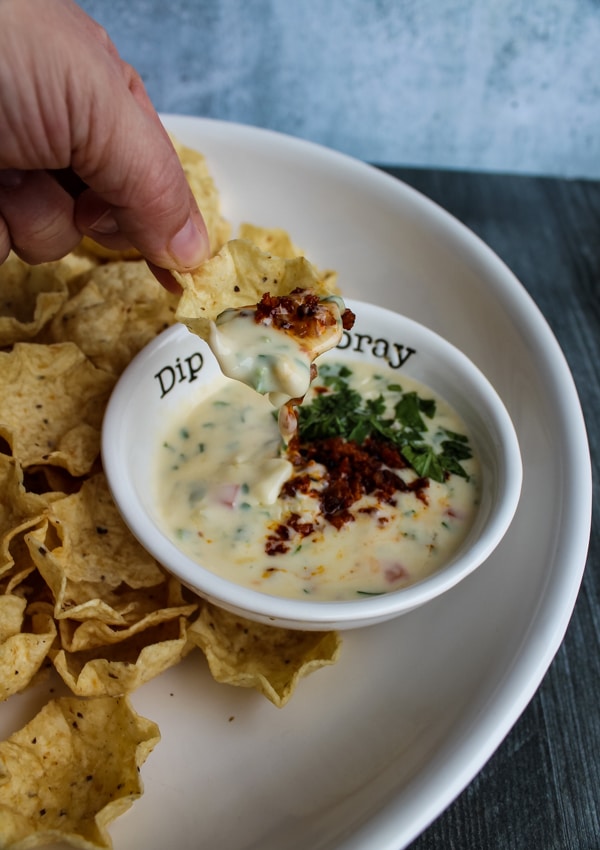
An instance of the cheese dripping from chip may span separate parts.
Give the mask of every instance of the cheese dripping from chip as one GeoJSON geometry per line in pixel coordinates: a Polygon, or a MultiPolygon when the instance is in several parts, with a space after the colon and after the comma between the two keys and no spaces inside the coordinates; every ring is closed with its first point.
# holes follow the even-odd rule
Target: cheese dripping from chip
{"type": "Polygon", "coordinates": [[[296,430],[295,406],[301,402],[316,374],[314,362],[319,355],[335,347],[341,339],[344,328],[350,328],[354,317],[337,295],[321,298],[312,291],[297,288],[288,295],[275,297],[266,292],[258,304],[224,310],[211,324],[208,342],[224,374],[249,386],[261,394],[267,395],[272,404],[279,409],[279,427],[283,438],[287,440],[296,430]]]}
{"type": "Polygon", "coordinates": [[[338,344],[344,330],[352,327],[354,316],[339,296],[333,295],[323,275],[304,257],[282,258],[265,252],[244,238],[229,241],[213,258],[191,273],[172,272],[184,290],[175,317],[208,343],[225,375],[244,382],[269,398],[279,410],[279,424],[283,439],[287,441],[296,429],[295,406],[300,403],[316,373],[315,358],[338,344]]]}

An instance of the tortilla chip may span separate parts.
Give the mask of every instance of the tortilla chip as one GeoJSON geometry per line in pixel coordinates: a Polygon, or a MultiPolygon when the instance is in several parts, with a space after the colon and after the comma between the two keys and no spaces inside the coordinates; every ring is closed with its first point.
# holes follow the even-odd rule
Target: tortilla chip
{"type": "MultiPolygon", "coordinates": [[[[2,586],[0,593],[4,595],[11,595],[19,589],[32,573],[36,572],[35,565],[31,562],[27,568],[13,568],[8,576],[4,576],[5,581],[2,582],[2,586]]],[[[18,592],[18,595],[26,599],[28,598],[27,593],[18,592]]]]}
{"type": "Polygon", "coordinates": [[[105,405],[114,384],[114,377],[94,367],[74,344],[41,345],[33,343],[17,343],[10,352],[0,352],[0,394],[2,398],[0,409],[0,435],[6,439],[13,454],[24,467],[49,464],[66,468],[71,474],[80,475],[89,471],[99,454],[101,424],[105,405]]]}
{"type": "Polygon", "coordinates": [[[274,256],[288,259],[304,255],[304,252],[293,243],[289,234],[286,230],[279,228],[268,228],[262,227],[248,223],[242,223],[239,228],[238,238],[251,242],[258,247],[261,251],[274,255],[274,256]]]}
{"type": "Polygon", "coordinates": [[[52,619],[48,614],[36,614],[31,622],[26,622],[25,613],[27,601],[20,596],[6,595],[0,597],[0,701],[6,700],[10,696],[23,690],[27,687],[47,656],[56,636],[56,628],[52,619]]]}
{"type": "Polygon", "coordinates": [[[210,173],[206,159],[203,154],[184,145],[171,135],[171,140],[178,155],[188,182],[201,212],[208,232],[211,253],[217,253],[229,237],[231,229],[230,224],[222,217],[220,209],[220,197],[213,178],[210,173]]]}
{"type": "Polygon", "coordinates": [[[42,520],[46,507],[57,496],[53,494],[41,495],[34,493],[28,492],[23,485],[23,471],[18,461],[14,458],[0,454],[0,576],[14,565],[14,559],[10,550],[11,541],[23,531],[37,524],[42,520]]]}
{"type": "Polygon", "coordinates": [[[299,679],[324,666],[332,664],[338,659],[341,645],[341,638],[337,632],[305,632],[264,625],[248,620],[206,603],[197,619],[189,628],[189,640],[204,652],[213,678],[218,682],[257,690],[278,707],[283,707],[290,698],[298,683],[299,679]]]}
{"type": "Polygon", "coordinates": [[[59,631],[62,648],[71,653],[83,651],[123,642],[134,636],[165,622],[185,617],[191,617],[198,608],[197,602],[186,601],[183,597],[181,584],[173,577],[169,576],[162,584],[154,588],[147,588],[129,592],[128,597],[132,601],[123,617],[123,623],[118,625],[98,619],[91,619],[80,621],[65,618],[59,619],[59,631]]]}
{"type": "MultiPolygon", "coordinates": [[[[305,255],[304,251],[293,243],[288,232],[279,228],[267,228],[247,223],[242,223],[239,229],[238,238],[250,241],[263,251],[279,257],[288,259],[305,255]]],[[[339,293],[339,288],[337,284],[337,273],[333,270],[319,270],[318,274],[327,292],[331,294],[339,293]]]]}
{"type": "Polygon", "coordinates": [[[14,254],[10,254],[6,261],[0,266],[0,347],[5,347],[16,342],[28,340],[36,336],[44,325],[53,317],[68,296],[68,290],[65,278],[60,272],[60,267],[57,263],[34,266],[30,266],[14,254]]]}
{"type": "Polygon", "coordinates": [[[86,275],[84,284],[78,293],[61,306],[50,326],[50,342],[73,341],[97,367],[119,375],[138,352],[160,332],[173,324],[177,298],[158,283],[144,262],[116,262],[96,267],[86,275]]]}
{"type": "Polygon", "coordinates": [[[2,593],[6,595],[14,594],[20,596],[25,599],[35,602],[39,599],[47,599],[48,595],[44,593],[45,586],[41,580],[34,564],[30,561],[27,566],[21,566],[13,568],[8,576],[3,577],[7,580],[3,584],[2,589],[2,593]]]}
{"type": "Polygon", "coordinates": [[[112,842],[107,827],[114,819],[127,810],[143,791],[139,770],[160,739],[158,725],[137,714],[127,698],[101,698],[90,700],[63,698],[51,701],[22,729],[0,744],[0,832],[3,848],[18,850],[63,841],[80,848],[112,848],[112,842]]]}
{"type": "Polygon", "coordinates": [[[52,655],[53,664],[63,680],[73,693],[79,696],[115,696],[131,692],[169,668],[179,663],[193,648],[187,638],[187,620],[182,617],[177,620],[160,624],[117,644],[105,647],[101,651],[97,648],[87,651],[69,653],[62,649],[52,655]]]}
{"type": "Polygon", "coordinates": [[[305,257],[282,258],[262,251],[255,245],[247,240],[238,239],[227,243],[218,254],[190,273],[171,272],[184,290],[177,308],[176,319],[186,325],[191,331],[207,341],[211,322],[226,308],[236,308],[257,304],[266,291],[275,296],[285,295],[297,288],[310,289],[323,297],[331,294],[323,278],[305,257]]]}
{"type": "Polygon", "coordinates": [[[67,495],[78,491],[81,486],[81,478],[72,476],[63,468],[47,466],[29,466],[25,472],[24,482],[27,489],[31,492],[47,496],[51,494],[58,497],[62,494],[67,495]]]}
{"type": "Polygon", "coordinates": [[[34,563],[25,539],[26,535],[32,532],[29,527],[18,531],[11,539],[9,549],[9,557],[12,562],[12,566],[6,566],[0,578],[0,594],[9,595],[16,595],[26,599],[28,603],[46,602],[53,603],[49,589],[39,573],[34,563]]]}
{"type": "Polygon", "coordinates": [[[45,523],[25,536],[32,558],[51,590],[56,603],[55,616],[76,619],[97,619],[123,625],[127,623],[123,616],[132,603],[124,589],[152,588],[165,582],[165,573],[158,563],[138,542],[126,526],[111,497],[104,473],[99,473],[84,482],[79,492],[53,502],[48,508],[45,523]],[[116,611],[115,600],[120,603],[121,611],[116,611]]]}
{"type": "Polygon", "coordinates": [[[26,600],[20,597],[14,596],[2,596],[0,599],[0,644],[2,644],[10,637],[20,633],[22,623],[23,623],[26,600]]]}
{"type": "MultiPolygon", "coordinates": [[[[238,237],[252,242],[263,251],[284,258],[302,257],[306,253],[293,243],[288,232],[279,228],[267,228],[247,223],[241,223],[239,230],[238,237]]],[[[337,284],[337,273],[333,270],[319,270],[318,274],[327,292],[331,294],[339,293],[339,288],[337,284]]]]}
{"type": "Polygon", "coordinates": [[[81,281],[90,270],[98,266],[99,262],[98,257],[86,250],[82,241],[79,246],[57,262],[60,269],[60,273],[65,277],[70,295],[74,295],[79,289],[81,285],[81,281]]]}

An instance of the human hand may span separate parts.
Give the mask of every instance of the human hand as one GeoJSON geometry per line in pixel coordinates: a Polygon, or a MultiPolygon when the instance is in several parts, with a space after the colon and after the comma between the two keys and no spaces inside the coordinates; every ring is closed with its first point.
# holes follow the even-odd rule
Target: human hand
{"type": "MultiPolygon", "coordinates": [[[[85,234],[109,248],[121,249],[133,246],[154,266],[184,270],[199,266],[209,253],[207,231],[175,152],[136,71],[121,60],[108,35],[71,0],[0,0],[0,264],[12,249],[29,264],[58,259],[74,248],[85,234]],[[75,198],[64,189],[65,179],[75,178],[82,190],[75,198]]],[[[158,270],[159,279],[166,283],[168,277],[158,270]]]]}

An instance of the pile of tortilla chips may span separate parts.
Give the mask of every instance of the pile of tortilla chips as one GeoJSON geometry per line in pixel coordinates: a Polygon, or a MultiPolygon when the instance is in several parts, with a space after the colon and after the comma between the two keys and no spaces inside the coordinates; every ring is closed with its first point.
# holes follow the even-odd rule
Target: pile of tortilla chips
{"type": "Polygon", "coordinates": [[[179,318],[205,316],[207,302],[213,311],[240,304],[222,301],[233,292],[245,299],[250,293],[238,287],[240,273],[249,280],[249,271],[295,285],[299,278],[332,292],[336,277],[312,268],[284,232],[245,225],[236,241],[226,244],[231,229],[220,213],[219,197],[202,155],[174,142],[207,224],[214,256],[201,271],[183,279],[184,299],[169,293],[158,284],[136,252],[112,253],[86,240],[65,259],[32,268],[12,254],[0,268],[0,702],[21,691],[51,666],[74,696],[50,701],[25,727],[0,744],[0,847],[19,849],[63,839],[76,847],[112,847],[106,827],[142,793],[138,770],[161,736],[155,723],[136,714],[126,695],[194,651],[206,661],[216,681],[257,689],[279,708],[287,702],[300,677],[337,659],[340,639],[335,633],[305,633],[261,626],[220,610],[186,590],[134,540],[111,499],[99,456],[102,415],[115,382],[134,355],[156,335],[179,318]]]}

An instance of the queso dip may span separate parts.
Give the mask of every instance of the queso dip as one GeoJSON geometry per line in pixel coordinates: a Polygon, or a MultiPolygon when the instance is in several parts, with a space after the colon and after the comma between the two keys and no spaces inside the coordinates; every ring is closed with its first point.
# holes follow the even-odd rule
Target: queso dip
{"type": "Polygon", "coordinates": [[[403,376],[391,379],[389,371],[365,362],[339,363],[332,361],[322,366],[299,411],[299,433],[284,445],[270,401],[235,379],[217,376],[200,403],[166,423],[155,473],[156,498],[164,531],[182,551],[205,567],[230,580],[268,594],[325,601],[344,600],[384,593],[415,583],[440,567],[460,545],[471,527],[479,501],[479,465],[472,452],[465,426],[455,412],[429,389],[403,376]]]}
{"type": "Polygon", "coordinates": [[[156,497],[164,532],[191,558],[227,579],[271,595],[327,601],[350,599],[384,593],[415,583],[440,567],[458,547],[471,527],[479,500],[479,464],[470,451],[465,426],[450,407],[428,389],[402,376],[401,385],[379,366],[360,362],[323,365],[300,410],[300,434],[287,446],[283,444],[272,406],[267,399],[238,381],[221,376],[214,379],[201,403],[167,421],[159,451],[155,477],[156,497]],[[406,443],[405,453],[413,458],[416,469],[403,461],[387,442],[369,438],[361,444],[345,439],[316,438],[302,449],[303,419],[308,420],[305,431],[331,425],[327,420],[328,405],[339,418],[345,406],[352,417],[361,406],[381,428],[400,415],[400,427],[413,439],[406,443]],[[440,471],[438,459],[446,457],[456,472],[440,471]],[[357,466],[351,476],[339,477],[340,470],[351,468],[354,452],[357,466]],[[372,445],[377,461],[367,460],[362,447],[372,445]],[[353,492],[366,481],[372,482],[365,492],[353,492]],[[348,480],[352,479],[354,490],[348,495],[348,480]]]}

